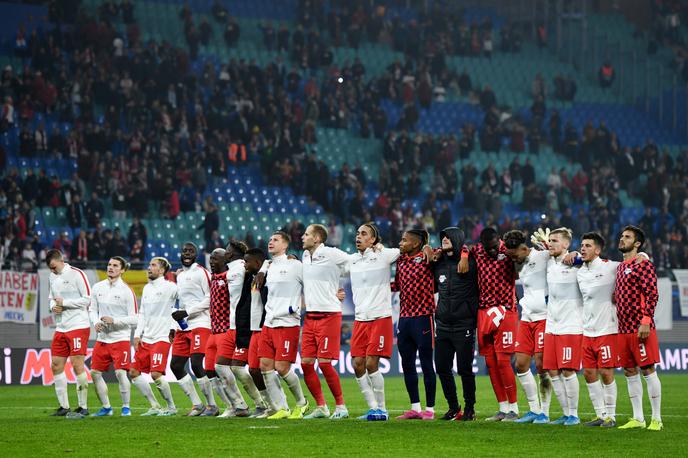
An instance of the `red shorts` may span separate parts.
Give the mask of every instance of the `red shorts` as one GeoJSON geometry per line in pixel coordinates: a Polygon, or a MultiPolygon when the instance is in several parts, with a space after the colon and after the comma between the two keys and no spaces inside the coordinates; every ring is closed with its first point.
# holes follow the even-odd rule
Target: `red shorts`
{"type": "Polygon", "coordinates": [[[261,331],[253,331],[250,342],[248,353],[248,363],[249,369],[260,369],[260,359],[258,355],[261,337],[261,331]]]}
{"type": "Polygon", "coordinates": [[[80,355],[85,356],[87,353],[88,340],[90,335],[90,328],[84,328],[71,331],[65,333],[56,331],[54,334],[51,346],[51,352],[52,356],[65,357],[80,355]]]}
{"type": "Polygon", "coordinates": [[[133,368],[142,373],[158,372],[164,374],[167,367],[167,363],[171,344],[167,341],[161,341],[151,344],[140,342],[138,349],[135,353],[133,368]]]}
{"type": "Polygon", "coordinates": [[[487,312],[491,309],[478,309],[478,318],[477,322],[478,330],[477,336],[479,352],[483,356],[491,354],[493,352],[511,354],[516,351],[516,336],[518,328],[518,314],[516,310],[506,311],[497,327],[494,322],[496,315],[487,312]]]}
{"type": "Polygon", "coordinates": [[[115,370],[122,369],[129,370],[131,357],[131,345],[129,341],[124,341],[113,343],[105,343],[97,341],[92,352],[91,363],[91,368],[98,371],[104,372],[108,371],[111,361],[115,370]]]}
{"type": "Polygon", "coordinates": [[[208,338],[205,349],[204,368],[206,371],[211,370],[215,370],[215,366],[218,349],[218,339],[224,334],[211,334],[208,338]]]}
{"type": "Polygon", "coordinates": [[[545,347],[545,325],[548,320],[532,321],[524,321],[522,320],[518,322],[518,336],[516,336],[516,352],[532,356],[536,353],[542,353],[545,347]]]}
{"type": "Polygon", "coordinates": [[[657,335],[655,329],[651,329],[650,336],[642,343],[638,337],[637,332],[625,334],[618,334],[618,353],[621,367],[627,368],[653,366],[655,364],[660,362],[659,348],[657,335]]]}
{"type": "Polygon", "coordinates": [[[217,335],[217,356],[232,360],[237,360],[246,363],[248,360],[248,348],[236,348],[236,330],[229,330],[225,333],[217,335]]]}
{"type": "Polygon", "coordinates": [[[342,313],[307,313],[304,322],[301,346],[301,358],[321,358],[325,359],[338,360],[340,355],[341,326],[342,318],[342,313]]]}
{"type": "Polygon", "coordinates": [[[370,321],[354,321],[354,325],[350,348],[352,357],[380,356],[386,358],[391,358],[392,353],[393,329],[392,317],[385,317],[370,321]]]}
{"type": "Polygon", "coordinates": [[[261,332],[261,337],[258,352],[258,357],[261,358],[271,359],[275,361],[287,361],[295,363],[298,350],[300,326],[271,328],[264,326],[261,332]]]}
{"type": "Polygon", "coordinates": [[[172,356],[188,357],[192,354],[204,354],[207,342],[211,334],[211,330],[207,328],[196,328],[189,331],[176,331],[172,347],[172,356]]]}
{"type": "Polygon", "coordinates": [[[595,337],[588,337],[584,336],[582,340],[582,367],[590,369],[605,368],[614,368],[619,367],[618,340],[617,334],[611,334],[595,337]]]}
{"type": "Polygon", "coordinates": [[[578,371],[581,367],[582,339],[582,334],[573,335],[569,334],[557,335],[546,333],[544,340],[543,368],[549,370],[571,369],[578,371]]]}

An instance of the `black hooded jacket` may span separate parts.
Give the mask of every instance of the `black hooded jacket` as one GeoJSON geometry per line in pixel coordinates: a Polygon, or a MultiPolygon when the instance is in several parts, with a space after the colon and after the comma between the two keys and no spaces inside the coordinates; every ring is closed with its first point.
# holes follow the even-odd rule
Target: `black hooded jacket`
{"type": "Polygon", "coordinates": [[[461,254],[461,250],[464,243],[464,234],[459,228],[450,227],[440,231],[440,240],[447,236],[451,241],[454,249],[451,257],[443,252],[435,265],[435,287],[439,295],[435,316],[437,331],[450,332],[475,329],[477,325],[478,293],[477,274],[477,265],[475,259],[470,255],[469,260],[469,271],[464,274],[457,273],[457,269],[461,254]]]}

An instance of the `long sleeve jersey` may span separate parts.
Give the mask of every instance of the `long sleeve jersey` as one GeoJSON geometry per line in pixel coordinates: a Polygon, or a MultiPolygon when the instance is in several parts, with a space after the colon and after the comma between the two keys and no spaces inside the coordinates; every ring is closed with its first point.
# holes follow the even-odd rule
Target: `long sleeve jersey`
{"type": "Polygon", "coordinates": [[[618,333],[618,323],[616,307],[612,300],[615,285],[618,262],[606,260],[597,257],[592,261],[585,264],[578,269],[577,276],[579,287],[583,300],[583,336],[596,337],[604,335],[614,334],[618,333]]]}
{"type": "Polygon", "coordinates": [[[304,250],[303,257],[304,298],[307,312],[342,312],[341,302],[336,295],[339,287],[342,271],[347,265],[351,259],[350,255],[339,249],[321,245],[316,248],[312,256],[309,250],[304,250]]]}
{"type": "Polygon", "coordinates": [[[264,325],[271,328],[300,326],[300,311],[303,294],[303,273],[302,264],[298,260],[288,259],[286,255],[282,255],[273,258],[268,268],[266,279],[266,285],[268,289],[267,303],[265,304],[266,316],[264,325]]]}
{"type": "Polygon", "coordinates": [[[188,326],[187,330],[199,328],[211,329],[209,310],[210,302],[209,298],[210,278],[210,274],[205,268],[196,263],[188,268],[183,268],[183,271],[178,274],[177,280],[179,299],[179,308],[185,310],[189,314],[186,319],[188,326]]]}
{"type": "Polygon", "coordinates": [[[136,327],[138,323],[138,306],[135,294],[121,278],[112,283],[106,279],[95,284],[92,289],[90,312],[91,323],[99,323],[102,317],[112,317],[114,321],[112,324],[104,324],[105,329],[97,334],[97,341],[105,343],[112,343],[124,341],[130,341],[132,328],[136,327]]]}
{"type": "Polygon", "coordinates": [[[161,276],[145,285],[143,289],[138,315],[138,323],[134,335],[142,339],[143,342],[150,344],[161,341],[168,341],[169,331],[178,327],[176,322],[172,319],[171,314],[176,310],[175,305],[178,298],[178,288],[177,284],[166,280],[161,276]]]}
{"type": "Polygon", "coordinates": [[[583,334],[583,301],[578,284],[577,274],[578,268],[564,264],[565,253],[556,258],[550,258],[547,265],[548,303],[547,313],[546,332],[557,335],[570,334],[583,334]]]}
{"type": "Polygon", "coordinates": [[[49,279],[50,285],[49,299],[50,309],[53,310],[56,305],[55,298],[61,297],[63,300],[63,313],[56,315],[56,331],[61,332],[67,332],[79,329],[90,328],[90,322],[88,310],[91,302],[91,288],[85,273],[79,269],[65,263],[62,272],[57,274],[51,272],[49,279]]]}
{"type": "Polygon", "coordinates": [[[422,252],[413,256],[405,255],[400,255],[397,260],[396,267],[395,279],[391,287],[393,291],[399,291],[400,295],[400,317],[409,317],[433,315],[435,311],[434,288],[435,290],[433,270],[431,265],[427,263],[422,252]]]}
{"type": "Polygon", "coordinates": [[[550,257],[548,251],[538,251],[532,248],[530,253],[526,259],[519,273],[523,288],[523,296],[519,302],[521,309],[521,320],[527,322],[533,322],[546,319],[547,315],[548,286],[547,281],[547,264],[550,257]]]}
{"type": "Polygon", "coordinates": [[[502,240],[500,240],[499,250],[496,258],[489,257],[481,242],[470,249],[475,259],[478,267],[479,308],[491,308],[497,306],[502,306],[509,310],[513,310],[516,306],[516,291],[515,287],[516,273],[514,263],[506,254],[506,248],[502,240]]]}
{"type": "Polygon", "coordinates": [[[619,333],[635,333],[644,320],[650,324],[651,328],[655,328],[654,315],[658,300],[657,277],[653,262],[647,261],[637,264],[633,259],[620,263],[617,267],[615,288],[614,292],[616,303],[617,315],[619,323],[619,333]]]}
{"type": "Polygon", "coordinates": [[[391,279],[391,265],[396,262],[401,253],[397,248],[384,248],[380,251],[376,251],[369,247],[363,254],[359,253],[352,254],[352,260],[349,266],[353,299],[355,307],[355,321],[370,321],[380,318],[392,316],[391,293],[390,283],[391,279]]]}

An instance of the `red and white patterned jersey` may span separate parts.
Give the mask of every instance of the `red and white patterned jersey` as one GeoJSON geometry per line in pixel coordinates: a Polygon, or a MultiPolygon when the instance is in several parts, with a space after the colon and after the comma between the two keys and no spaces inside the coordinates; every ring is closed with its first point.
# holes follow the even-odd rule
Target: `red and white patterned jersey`
{"type": "Polygon", "coordinates": [[[655,328],[654,315],[658,300],[657,279],[655,268],[652,262],[648,261],[637,263],[633,258],[618,265],[616,273],[616,281],[614,293],[619,324],[619,333],[636,333],[643,318],[648,317],[651,328],[655,328]]]}
{"type": "Polygon", "coordinates": [[[400,317],[411,317],[433,315],[435,311],[434,288],[434,277],[432,267],[426,261],[423,253],[420,252],[413,256],[401,255],[397,259],[395,279],[392,283],[392,291],[399,291],[400,295],[400,317]]]}
{"type": "Polygon", "coordinates": [[[227,332],[230,328],[230,296],[227,276],[228,272],[226,271],[219,274],[212,274],[210,286],[210,306],[209,310],[211,322],[211,330],[212,334],[219,334],[227,332]]]}
{"type": "Polygon", "coordinates": [[[502,306],[509,310],[515,309],[516,303],[516,291],[515,287],[516,273],[515,267],[513,262],[506,254],[506,247],[501,239],[497,257],[493,258],[488,255],[481,242],[471,248],[471,252],[475,258],[478,268],[479,308],[491,308],[497,306],[502,306]]]}

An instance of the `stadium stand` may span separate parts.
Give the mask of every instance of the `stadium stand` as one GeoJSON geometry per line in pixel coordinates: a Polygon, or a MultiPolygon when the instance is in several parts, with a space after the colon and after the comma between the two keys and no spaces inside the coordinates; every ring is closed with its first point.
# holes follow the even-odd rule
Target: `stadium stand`
{"type": "MultiPolygon", "coordinates": [[[[657,48],[605,88],[599,82],[597,69],[606,62],[602,53],[584,65],[560,60],[548,38],[533,39],[526,27],[484,7],[455,8],[436,1],[430,11],[387,1],[372,9],[368,2],[272,0],[219,2],[205,1],[50,1],[48,6],[0,4],[2,87],[0,217],[2,221],[2,265],[35,267],[48,247],[68,250],[73,262],[99,261],[117,253],[143,262],[157,255],[174,256],[183,240],[194,240],[208,250],[232,237],[261,245],[274,229],[285,226],[297,240],[308,222],[328,222],[336,244],[351,252],[357,222],[376,219],[388,244],[396,244],[403,228],[422,225],[432,231],[456,223],[474,237],[485,225],[497,225],[502,230],[567,225],[579,233],[596,228],[611,240],[622,225],[638,221],[655,241],[649,249],[658,266],[681,268],[688,262],[688,206],[685,144],[686,90],[648,94],[640,76],[643,66],[663,66],[663,80],[685,79],[684,60],[679,44],[686,27],[656,27],[641,34],[620,14],[589,13],[590,30],[606,30],[606,40],[626,43],[620,54],[657,48]],[[139,217],[144,229],[131,225],[139,217]],[[674,116],[674,127],[663,121],[674,116]]],[[[563,55],[581,43],[564,39],[563,55]]],[[[665,24],[666,11],[655,10],[656,24],[665,24]]],[[[564,29],[563,37],[575,37],[575,30],[564,29]]]]}

